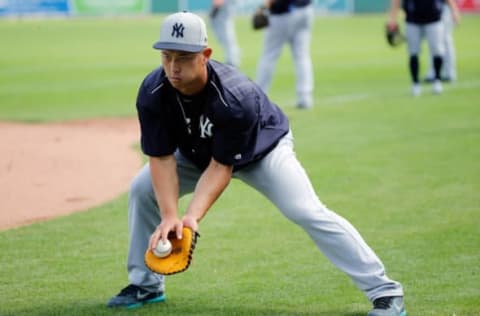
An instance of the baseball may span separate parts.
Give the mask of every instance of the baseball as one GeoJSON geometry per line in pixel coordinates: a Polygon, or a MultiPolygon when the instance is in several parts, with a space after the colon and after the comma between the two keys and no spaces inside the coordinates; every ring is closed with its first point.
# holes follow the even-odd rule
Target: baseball
{"type": "Polygon", "coordinates": [[[171,253],[172,247],[170,241],[162,242],[164,241],[160,240],[159,241],[156,247],[153,251],[154,255],[160,258],[166,257],[167,256],[171,253]]]}

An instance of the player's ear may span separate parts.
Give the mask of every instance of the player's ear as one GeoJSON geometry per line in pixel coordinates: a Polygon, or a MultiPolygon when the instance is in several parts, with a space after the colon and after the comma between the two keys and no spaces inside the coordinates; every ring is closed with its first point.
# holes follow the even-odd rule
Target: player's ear
{"type": "Polygon", "coordinates": [[[209,47],[205,48],[202,52],[202,55],[207,59],[209,59],[211,57],[212,53],[212,49],[209,47]]]}

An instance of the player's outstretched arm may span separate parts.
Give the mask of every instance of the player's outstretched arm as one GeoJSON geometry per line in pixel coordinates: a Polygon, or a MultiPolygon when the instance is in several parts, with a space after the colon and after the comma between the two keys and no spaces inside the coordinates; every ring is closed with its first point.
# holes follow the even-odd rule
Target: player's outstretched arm
{"type": "MultiPolygon", "coordinates": [[[[209,165],[202,174],[195,188],[192,199],[186,211],[183,221],[185,224],[194,225],[195,221],[197,223],[202,219],[213,204],[218,198],[230,182],[232,176],[233,166],[221,164],[212,158],[209,165]]],[[[198,227],[190,227],[196,231],[198,227]]]]}
{"type": "Polygon", "coordinates": [[[182,224],[178,216],[179,182],[177,173],[176,160],[173,154],[168,156],[156,157],[149,157],[151,178],[156,198],[160,211],[160,216],[162,220],[160,224],[150,238],[149,248],[153,250],[161,239],[166,242],[169,232],[176,232],[177,237],[180,238],[182,233],[182,224]]]}

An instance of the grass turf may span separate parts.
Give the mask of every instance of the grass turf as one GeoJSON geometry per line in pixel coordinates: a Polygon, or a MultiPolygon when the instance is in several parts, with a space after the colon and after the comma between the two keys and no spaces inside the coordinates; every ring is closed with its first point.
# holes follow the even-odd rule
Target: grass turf
{"type": "MultiPolygon", "coordinates": [[[[421,98],[410,98],[405,48],[392,49],[386,45],[382,34],[385,17],[380,14],[350,17],[317,17],[313,34],[312,53],[315,70],[315,108],[310,111],[295,110],[293,66],[287,48],[279,59],[270,95],[290,117],[296,140],[296,150],[322,200],[334,210],[351,221],[384,262],[391,277],[404,283],[408,315],[478,315],[480,291],[480,220],[479,215],[480,197],[480,111],[479,107],[480,67],[478,33],[480,22],[477,16],[465,16],[455,33],[458,58],[459,82],[446,86],[444,95],[432,96],[427,85],[421,98]]],[[[105,307],[105,302],[127,284],[125,265],[127,247],[126,196],[88,211],[0,233],[0,315],[242,315],[365,315],[371,305],[345,276],[329,263],[302,231],[283,218],[270,203],[250,188],[234,181],[201,224],[201,236],[191,270],[167,279],[167,302],[143,307],[135,311],[112,311],[105,307]]],[[[38,122],[109,116],[133,116],[136,91],[144,75],[159,63],[159,53],[149,48],[158,34],[159,16],[138,19],[0,20],[0,119],[38,122]]],[[[261,50],[261,32],[250,31],[248,18],[237,19],[237,30],[242,50],[242,70],[253,78],[257,59],[261,50]]],[[[222,51],[211,35],[211,44],[220,60],[222,51]]],[[[422,72],[426,67],[426,55],[422,55],[422,72]]]]}

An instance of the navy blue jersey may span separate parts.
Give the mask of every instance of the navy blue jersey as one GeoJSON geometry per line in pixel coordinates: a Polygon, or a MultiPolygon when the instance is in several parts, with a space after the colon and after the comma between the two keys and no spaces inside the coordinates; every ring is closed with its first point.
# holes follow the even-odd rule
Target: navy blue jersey
{"type": "Polygon", "coordinates": [[[141,130],[141,146],[144,153],[149,156],[161,156],[173,154],[177,149],[202,171],[207,167],[212,158],[225,165],[233,165],[236,170],[262,158],[272,150],[289,129],[288,120],[278,106],[272,103],[259,87],[235,68],[210,60],[207,65],[208,73],[208,81],[203,91],[194,96],[184,96],[171,86],[162,67],[155,69],[143,81],[137,97],[137,108],[141,130]]]}
{"type": "Polygon", "coordinates": [[[403,0],[403,8],[405,12],[406,16],[406,21],[412,23],[419,24],[423,24],[435,22],[440,21],[442,12],[443,5],[445,5],[444,0],[403,0]]]}
{"type": "Polygon", "coordinates": [[[313,1],[309,0],[274,0],[271,4],[269,10],[271,14],[282,14],[290,12],[292,8],[299,7],[303,7],[309,5],[313,1]]]}

